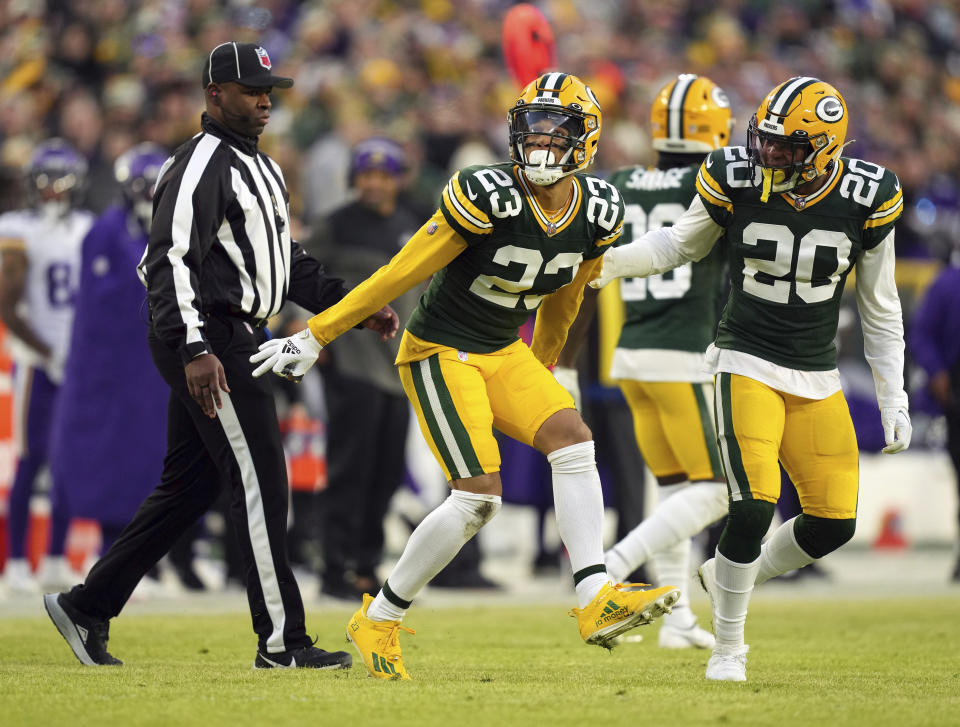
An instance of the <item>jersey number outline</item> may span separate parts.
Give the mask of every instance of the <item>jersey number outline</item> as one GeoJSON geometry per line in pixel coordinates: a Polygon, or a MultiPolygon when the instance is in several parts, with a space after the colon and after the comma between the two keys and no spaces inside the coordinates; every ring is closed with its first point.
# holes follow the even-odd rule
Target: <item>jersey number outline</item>
{"type": "Polygon", "coordinates": [[[586,181],[591,195],[588,202],[586,213],[587,219],[596,224],[608,232],[612,232],[617,219],[619,209],[620,195],[615,186],[597,177],[587,176],[586,181]],[[603,189],[608,189],[611,197],[608,201],[603,195],[603,189]]]}
{"type": "Polygon", "coordinates": [[[516,262],[524,267],[518,280],[510,280],[498,276],[485,274],[477,276],[471,284],[469,290],[476,295],[501,307],[516,310],[522,305],[527,310],[537,309],[544,295],[529,295],[525,294],[534,284],[541,272],[550,275],[557,274],[566,269],[572,270],[571,280],[575,277],[583,257],[581,253],[566,252],[557,254],[545,264],[543,257],[539,250],[511,245],[506,245],[498,249],[493,258],[494,263],[507,267],[516,262]]]}
{"type": "Polygon", "coordinates": [[[489,196],[492,214],[500,219],[519,215],[522,208],[522,200],[520,194],[514,186],[512,178],[501,169],[489,168],[477,172],[472,176],[479,181],[484,190],[489,196]],[[510,199],[501,199],[501,193],[505,189],[510,199]]]}
{"type": "Polygon", "coordinates": [[[773,259],[763,258],[743,257],[743,292],[770,302],[784,304],[789,303],[791,289],[807,304],[821,303],[833,298],[836,288],[843,275],[851,265],[850,253],[853,244],[844,232],[812,229],[797,240],[792,230],[784,225],[752,222],[743,230],[742,239],[746,245],[757,246],[762,242],[775,242],[773,259]],[[814,263],[818,249],[833,249],[836,256],[837,267],[827,277],[828,283],[813,285],[814,263]],[[793,260],[793,246],[798,243],[799,247],[795,268],[793,260]],[[757,274],[762,274],[769,279],[759,279],[757,274]],[[788,276],[793,279],[783,279],[788,276]]]}
{"type": "Polygon", "coordinates": [[[867,207],[872,207],[876,194],[879,189],[879,181],[883,178],[884,169],[877,165],[857,159],[850,159],[847,167],[848,173],[842,178],[839,188],[841,196],[848,199],[852,198],[856,202],[867,207]],[[866,185],[866,193],[862,192],[866,185]]]}
{"type": "MultiPolygon", "coordinates": [[[[645,277],[625,277],[620,280],[620,293],[622,301],[627,302],[646,300],[648,295],[655,300],[681,299],[690,289],[692,284],[692,263],[687,262],[671,271],[672,276],[666,278],[661,274],[656,274],[645,277]]],[[[681,203],[660,203],[652,207],[648,215],[639,204],[626,204],[624,214],[625,239],[633,240],[648,231],[670,226],[682,215],[686,208],[681,203]]]]}

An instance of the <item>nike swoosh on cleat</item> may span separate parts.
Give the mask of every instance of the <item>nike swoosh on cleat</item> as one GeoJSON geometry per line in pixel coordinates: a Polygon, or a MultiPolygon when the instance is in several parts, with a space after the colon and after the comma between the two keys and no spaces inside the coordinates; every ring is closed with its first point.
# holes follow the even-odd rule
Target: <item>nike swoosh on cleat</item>
{"type": "Polygon", "coordinates": [[[272,666],[277,668],[281,668],[296,667],[296,663],[295,658],[291,658],[291,663],[288,665],[277,662],[272,660],[268,658],[262,654],[260,654],[261,658],[268,664],[272,666]]]}

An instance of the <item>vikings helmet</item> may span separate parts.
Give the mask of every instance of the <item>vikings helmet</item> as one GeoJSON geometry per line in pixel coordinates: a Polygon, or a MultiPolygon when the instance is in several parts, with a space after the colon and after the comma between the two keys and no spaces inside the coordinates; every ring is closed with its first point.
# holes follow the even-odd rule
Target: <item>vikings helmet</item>
{"type": "Polygon", "coordinates": [[[584,169],[593,162],[600,136],[602,119],[600,106],[593,92],[576,76],[558,72],[548,72],[528,84],[508,114],[510,158],[522,168],[526,177],[536,185],[551,185],[563,177],[584,169]]]}
{"type": "Polygon", "coordinates": [[[833,85],[812,77],[794,77],[774,88],[763,101],[749,125],[747,149],[752,178],[763,189],[762,201],[766,201],[771,191],[778,193],[788,191],[799,185],[813,180],[829,171],[840,156],[844,145],[848,122],[847,108],[844,99],[833,85]],[[773,166],[765,163],[761,151],[762,144],[771,142],[787,144],[795,160],[785,165],[773,166]],[[761,171],[758,181],[757,168],[761,171]]]}
{"type": "Polygon", "coordinates": [[[38,144],[26,167],[28,182],[28,193],[36,206],[45,211],[59,216],[65,214],[70,208],[78,203],[85,186],[88,166],[84,157],[80,154],[66,141],[60,138],[52,138],[38,144]]]}
{"type": "Polygon", "coordinates": [[[145,231],[149,233],[152,216],[154,190],[162,168],[168,157],[167,151],[155,143],[145,142],[133,147],[118,157],[114,166],[115,177],[123,192],[125,202],[141,224],[145,231]]]}
{"type": "Polygon", "coordinates": [[[651,107],[651,129],[654,149],[660,152],[687,154],[706,153],[729,144],[731,130],[734,122],[731,117],[730,104],[725,92],[708,78],[692,74],[681,74],[667,84],[660,90],[651,107]]]}

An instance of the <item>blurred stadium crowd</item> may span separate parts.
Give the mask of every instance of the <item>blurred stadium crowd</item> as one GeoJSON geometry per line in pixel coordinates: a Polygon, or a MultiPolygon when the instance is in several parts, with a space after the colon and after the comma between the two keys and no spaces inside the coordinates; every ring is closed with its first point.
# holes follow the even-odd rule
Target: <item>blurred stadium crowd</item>
{"type": "MultiPolygon", "coordinates": [[[[55,135],[69,140],[90,162],[85,206],[98,214],[121,196],[114,174],[115,158],[139,142],[154,141],[171,151],[198,131],[203,102],[199,73],[207,50],[226,40],[255,41],[268,49],[276,74],[295,78],[294,88],[273,96],[274,109],[261,145],[282,166],[290,192],[294,239],[310,240],[330,212],[350,200],[349,171],[352,150],[362,139],[385,135],[404,145],[406,202],[414,211],[431,213],[450,174],[465,165],[507,159],[506,112],[520,91],[504,65],[501,44],[502,17],[515,2],[497,0],[0,0],[0,212],[25,206],[22,170],[38,143],[55,135]]],[[[943,261],[960,259],[960,5],[954,0],[713,0],[543,0],[537,3],[554,30],[559,68],[580,76],[596,92],[604,112],[604,129],[594,172],[603,176],[624,165],[653,162],[648,131],[649,108],[658,89],[679,72],[707,75],[728,93],[736,122],[732,143],[744,144],[748,120],[768,90],[791,75],[817,76],[843,92],[850,110],[849,154],[889,167],[902,180],[906,210],[897,232],[898,274],[906,318],[943,261]]],[[[869,427],[878,427],[872,381],[854,337],[859,335],[852,306],[841,322],[840,349],[858,357],[842,370],[855,422],[859,406],[869,427]]],[[[919,423],[914,445],[943,445],[943,432],[919,423]]],[[[860,444],[880,448],[882,432],[872,431],[860,444]]],[[[911,396],[921,393],[922,381],[911,386],[911,396]]]]}
{"type": "MultiPolygon", "coordinates": [[[[55,134],[66,138],[90,158],[92,174],[88,205],[99,212],[117,192],[111,172],[114,159],[134,142],[151,139],[171,149],[196,132],[202,101],[198,78],[204,50],[228,39],[259,41],[268,49],[280,73],[297,79],[291,92],[274,97],[275,111],[263,143],[286,171],[294,212],[309,226],[345,199],[349,147],[374,132],[403,141],[411,158],[411,194],[430,209],[450,171],[468,161],[506,156],[505,112],[518,90],[504,67],[500,44],[501,22],[510,0],[323,0],[179,0],[7,0],[1,3],[0,159],[8,177],[27,160],[34,143],[55,134]]],[[[901,255],[944,257],[960,232],[960,8],[945,0],[805,0],[793,3],[752,0],[697,2],[546,0],[538,4],[554,27],[559,65],[583,77],[599,96],[605,112],[605,131],[598,158],[599,173],[650,159],[646,118],[654,92],[671,76],[684,71],[708,75],[728,92],[737,122],[733,138],[738,144],[764,92],[790,75],[813,75],[829,81],[845,94],[851,111],[850,154],[888,166],[902,179],[908,210],[897,241],[901,255]]]]}

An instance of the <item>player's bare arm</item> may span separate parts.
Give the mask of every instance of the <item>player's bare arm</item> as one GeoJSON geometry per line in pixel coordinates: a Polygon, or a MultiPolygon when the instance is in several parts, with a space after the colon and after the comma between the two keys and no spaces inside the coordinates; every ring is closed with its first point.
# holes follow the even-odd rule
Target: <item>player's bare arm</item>
{"type": "Polygon", "coordinates": [[[6,247],[0,255],[0,317],[11,333],[44,358],[48,357],[51,352],[50,347],[39,338],[31,326],[18,311],[18,306],[24,295],[28,261],[26,255],[22,249],[6,247]]]}

